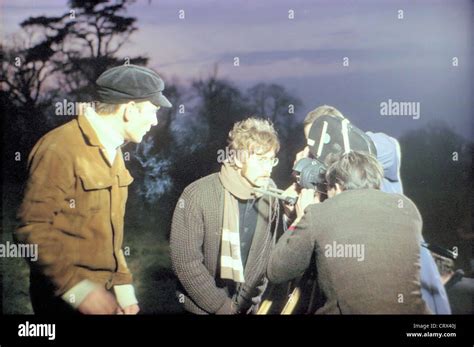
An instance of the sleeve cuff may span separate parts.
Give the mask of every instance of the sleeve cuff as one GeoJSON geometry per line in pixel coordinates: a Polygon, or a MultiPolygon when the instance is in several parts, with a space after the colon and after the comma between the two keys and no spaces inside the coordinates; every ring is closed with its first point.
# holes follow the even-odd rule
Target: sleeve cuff
{"type": "Polygon", "coordinates": [[[133,285],[129,284],[126,284],[122,285],[115,285],[114,288],[115,295],[120,307],[123,308],[133,305],[138,303],[133,285]]]}
{"type": "Polygon", "coordinates": [[[87,296],[87,295],[98,287],[98,285],[88,280],[83,280],[70,289],[60,297],[74,308],[77,309],[82,302],[87,296]]]}

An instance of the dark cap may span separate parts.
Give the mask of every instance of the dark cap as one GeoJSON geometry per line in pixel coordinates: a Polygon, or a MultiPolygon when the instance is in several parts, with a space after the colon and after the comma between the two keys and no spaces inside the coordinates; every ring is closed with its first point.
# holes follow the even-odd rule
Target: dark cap
{"type": "Polygon", "coordinates": [[[109,69],[102,73],[96,81],[97,92],[99,101],[110,104],[115,104],[126,103],[130,101],[142,102],[143,101],[149,101],[156,106],[171,107],[173,106],[162,93],[165,87],[164,82],[157,73],[150,69],[135,65],[122,65],[109,69]]]}

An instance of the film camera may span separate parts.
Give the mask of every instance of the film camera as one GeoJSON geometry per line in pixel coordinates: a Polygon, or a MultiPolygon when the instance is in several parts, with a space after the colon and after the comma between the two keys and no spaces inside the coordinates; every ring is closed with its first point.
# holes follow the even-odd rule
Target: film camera
{"type": "Polygon", "coordinates": [[[338,116],[328,115],[317,118],[311,127],[307,141],[310,153],[310,157],[300,159],[293,167],[293,175],[299,186],[303,188],[314,189],[321,193],[326,194],[327,188],[325,177],[327,166],[327,162],[330,157],[347,153],[352,150],[362,151],[370,153],[376,156],[376,148],[369,136],[349,122],[349,120],[338,116]]]}
{"type": "MultiPolygon", "coordinates": [[[[325,176],[327,168],[327,162],[331,156],[336,156],[354,150],[367,152],[376,156],[376,148],[369,136],[349,122],[347,118],[331,115],[318,117],[312,124],[307,141],[310,153],[310,157],[303,158],[296,162],[293,168],[293,176],[298,185],[302,188],[313,189],[317,191],[321,194],[320,199],[323,200],[327,197],[327,186],[325,176]]],[[[294,205],[298,198],[294,197],[286,196],[284,191],[276,188],[261,189],[257,188],[256,191],[275,197],[284,201],[290,205],[294,205]]]]}

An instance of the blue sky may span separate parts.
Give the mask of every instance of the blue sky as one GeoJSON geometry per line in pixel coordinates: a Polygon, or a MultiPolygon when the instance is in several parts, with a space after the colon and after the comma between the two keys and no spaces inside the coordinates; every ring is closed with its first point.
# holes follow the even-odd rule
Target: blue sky
{"type": "MultiPolygon", "coordinates": [[[[139,30],[133,35],[129,44],[123,47],[122,55],[146,54],[150,59],[150,65],[167,78],[186,84],[193,79],[209,76],[215,63],[219,63],[219,75],[242,87],[247,87],[259,82],[278,83],[302,99],[304,106],[296,112],[301,117],[316,106],[323,104],[331,104],[337,107],[354,123],[364,130],[384,131],[397,137],[409,130],[425,126],[429,121],[443,119],[457,132],[467,138],[473,138],[473,89],[472,80],[473,6],[471,1],[462,0],[440,1],[292,1],[274,0],[270,1],[152,0],[139,0],[129,8],[129,14],[136,17],[139,30]],[[409,117],[380,116],[380,103],[388,100],[420,102],[421,116],[417,121],[409,117]],[[233,67],[234,56],[240,58],[240,67],[233,67]],[[452,57],[459,58],[459,66],[452,67],[452,57]],[[185,10],[185,20],[178,18],[179,10],[185,10]],[[349,67],[342,66],[344,56],[349,58],[349,67]],[[295,19],[288,19],[288,10],[293,10],[295,19]],[[398,18],[399,10],[403,11],[403,19],[398,18]]],[[[18,30],[18,24],[28,16],[62,14],[67,8],[66,1],[4,1],[1,6],[4,33],[8,34],[18,30]]]]}

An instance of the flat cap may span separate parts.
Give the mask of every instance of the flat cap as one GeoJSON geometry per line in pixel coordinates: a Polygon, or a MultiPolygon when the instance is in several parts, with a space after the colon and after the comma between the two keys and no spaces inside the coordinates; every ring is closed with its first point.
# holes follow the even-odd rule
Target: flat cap
{"type": "Polygon", "coordinates": [[[130,64],[128,65],[123,65],[111,68],[102,73],[96,81],[98,101],[110,104],[115,104],[126,103],[130,101],[142,102],[143,101],[149,101],[156,106],[160,106],[169,108],[173,106],[170,102],[162,93],[165,87],[164,82],[156,72],[148,68],[130,64]]]}

